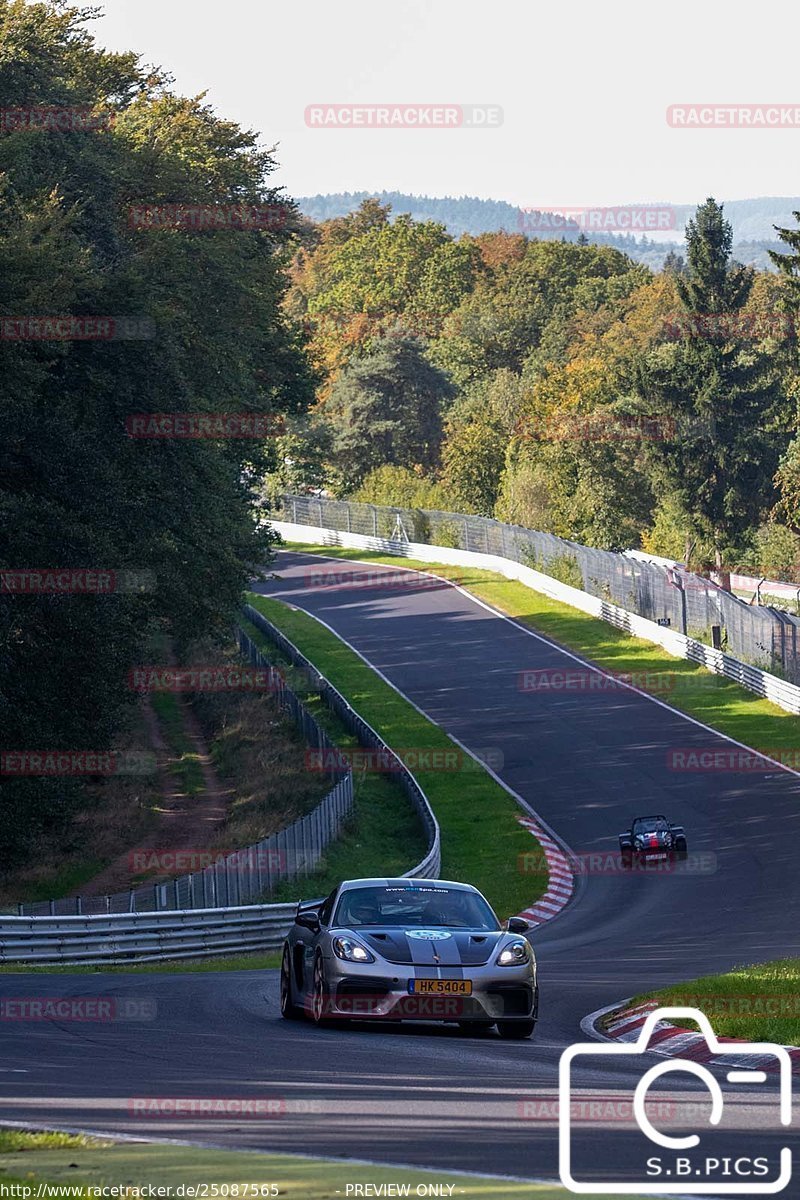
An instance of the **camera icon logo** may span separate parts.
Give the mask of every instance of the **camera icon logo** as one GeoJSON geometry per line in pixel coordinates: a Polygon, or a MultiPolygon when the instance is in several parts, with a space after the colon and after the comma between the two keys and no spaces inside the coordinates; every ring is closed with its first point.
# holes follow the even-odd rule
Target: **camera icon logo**
{"type": "Polygon", "coordinates": [[[670,1074],[687,1074],[703,1082],[711,1100],[708,1122],[711,1127],[721,1126],[726,1102],[719,1079],[705,1066],[691,1059],[669,1058],[643,1070],[633,1093],[632,1112],[645,1148],[650,1144],[650,1155],[643,1164],[640,1179],[611,1181],[574,1177],[576,1131],[573,1124],[573,1063],[582,1057],[594,1060],[599,1056],[616,1060],[612,1065],[646,1055],[657,1024],[678,1017],[696,1022],[711,1054],[723,1065],[726,1056],[734,1060],[725,1075],[729,1084],[767,1084],[769,1078],[760,1061],[757,1069],[745,1069],[740,1060],[747,1055],[777,1062],[777,1125],[791,1125],[792,1085],[792,1063],[786,1048],[770,1043],[736,1043],[735,1050],[717,1040],[707,1016],[693,1007],[658,1008],[647,1016],[636,1043],[579,1043],[567,1048],[561,1056],[559,1071],[559,1162],[561,1182],[573,1193],[584,1194],[734,1195],[752,1196],[779,1193],[792,1179],[792,1151],[787,1145],[781,1149],[773,1164],[767,1156],[749,1157],[738,1153],[724,1159],[705,1151],[698,1133],[676,1136],[656,1128],[647,1111],[648,1092],[652,1084],[670,1074]],[[653,1144],[665,1153],[653,1156],[653,1144]]]}

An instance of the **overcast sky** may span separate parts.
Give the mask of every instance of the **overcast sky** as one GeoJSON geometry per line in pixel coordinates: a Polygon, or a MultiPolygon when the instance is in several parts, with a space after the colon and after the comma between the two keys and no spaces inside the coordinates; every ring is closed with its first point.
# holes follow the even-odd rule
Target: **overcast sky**
{"type": "Polygon", "coordinates": [[[696,202],[713,193],[718,199],[800,194],[800,129],[680,129],[666,124],[669,104],[800,104],[800,84],[789,67],[800,24],[800,8],[783,0],[763,0],[757,5],[711,0],[616,0],[610,5],[591,0],[490,0],[402,0],[398,5],[379,0],[204,0],[100,0],[105,16],[93,25],[98,41],[112,49],[133,49],[174,73],[178,90],[189,95],[206,89],[218,113],[262,132],[264,144],[277,146],[281,182],[291,194],[386,189],[440,196],[468,194],[533,207],[649,202],[696,202]],[[426,103],[498,105],[503,109],[503,125],[489,129],[340,129],[307,127],[304,114],[308,104],[426,103]]]}

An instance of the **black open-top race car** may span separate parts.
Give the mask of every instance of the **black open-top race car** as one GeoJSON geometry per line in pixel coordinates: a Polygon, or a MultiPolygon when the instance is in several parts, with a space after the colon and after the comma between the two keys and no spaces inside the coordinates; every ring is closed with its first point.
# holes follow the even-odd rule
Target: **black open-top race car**
{"type": "Polygon", "coordinates": [[[686,835],[683,827],[669,823],[663,815],[644,817],[638,817],[633,821],[630,829],[618,836],[623,862],[630,862],[634,859],[646,859],[650,860],[678,858],[685,858],[688,851],[686,835]]]}

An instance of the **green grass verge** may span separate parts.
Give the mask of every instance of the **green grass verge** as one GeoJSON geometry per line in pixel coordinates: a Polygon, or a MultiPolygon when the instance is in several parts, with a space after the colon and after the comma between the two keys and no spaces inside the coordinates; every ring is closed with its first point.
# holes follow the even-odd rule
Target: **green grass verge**
{"type": "Polygon", "coordinates": [[[180,700],[172,693],[153,693],[151,701],[167,745],[174,758],[170,763],[169,769],[178,779],[183,792],[190,796],[203,791],[205,784],[199,756],[195,746],[186,733],[184,719],[184,715],[180,700]]]}
{"type": "MultiPolygon", "coordinates": [[[[342,879],[367,875],[382,876],[401,875],[425,856],[427,844],[423,827],[397,780],[374,772],[361,772],[354,775],[354,811],[338,838],[330,844],[317,869],[300,883],[286,881],[277,886],[266,899],[277,902],[295,900],[300,890],[305,898],[327,895],[342,879]]],[[[266,656],[282,668],[289,684],[335,744],[345,750],[358,747],[358,740],[308,685],[307,681],[250,622],[241,619],[241,625],[266,656]]]]}
{"type": "MultiPolygon", "coordinates": [[[[538,844],[516,819],[520,811],[512,797],[475,762],[468,758],[459,771],[414,771],[440,822],[442,841],[442,877],[468,881],[483,891],[502,919],[519,911],[538,899],[547,885],[546,874],[521,874],[518,864],[520,855],[538,851],[538,844]]],[[[306,613],[290,609],[280,601],[250,593],[246,599],[284,632],[394,749],[439,750],[462,755],[444,731],[417,711],[337,637],[306,613]]],[[[360,860],[356,874],[365,874],[366,863],[360,860]]]]}
{"type": "Polygon", "coordinates": [[[732,682],[686,660],[674,658],[658,646],[629,635],[600,620],[495,573],[463,567],[427,563],[348,548],[289,544],[285,548],[346,559],[356,559],[428,571],[457,582],[478,598],[611,672],[633,677],[635,685],[731,737],[764,753],[781,754],[800,767],[800,726],[798,718],[732,682]]]}
{"type": "Polygon", "coordinates": [[[202,973],[226,971],[276,969],[280,966],[280,953],[276,951],[268,953],[257,953],[206,959],[167,960],[149,963],[38,966],[23,964],[0,964],[0,974],[93,974],[202,973]]]}
{"type": "MultiPolygon", "coordinates": [[[[728,974],[704,977],[687,983],[638,996],[636,1002],[653,999],[664,1005],[680,1005],[696,1008],[708,1017],[716,1035],[787,1045],[800,1046],[800,957],[770,963],[738,968],[728,974]]],[[[679,1025],[696,1028],[695,1023],[681,1020],[679,1025]]]]}
{"type": "MultiPolygon", "coordinates": [[[[128,1185],[132,1200],[137,1186],[171,1187],[173,1196],[178,1185],[251,1185],[250,1194],[277,1195],[288,1200],[334,1200],[345,1195],[346,1185],[406,1185],[413,1197],[419,1184],[447,1183],[453,1185],[453,1200],[563,1200],[571,1194],[561,1187],[461,1175],[443,1170],[431,1171],[350,1164],[340,1161],[304,1159],[287,1155],[270,1155],[253,1152],[210,1150],[188,1146],[150,1144],[110,1144],[77,1137],[59,1143],[59,1135],[12,1135],[17,1144],[6,1146],[0,1139],[0,1197],[24,1197],[24,1193],[10,1190],[12,1184],[34,1185],[28,1196],[35,1196],[38,1181],[74,1187],[128,1185]]],[[[78,1199],[76,1192],[65,1190],[64,1195],[78,1199]]]]}

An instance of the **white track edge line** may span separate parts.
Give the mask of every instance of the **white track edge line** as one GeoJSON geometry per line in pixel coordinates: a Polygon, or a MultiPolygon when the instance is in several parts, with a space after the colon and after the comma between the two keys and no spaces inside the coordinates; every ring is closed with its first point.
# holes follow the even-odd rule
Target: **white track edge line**
{"type": "MultiPolygon", "coordinates": [[[[523,633],[548,646],[581,665],[622,687],[630,690],[662,708],[680,717],[690,723],[740,748],[744,749],[764,761],[800,779],[800,770],[796,770],[760,751],[703,722],[680,709],[674,707],[643,690],[611,673],[522,624],[517,620],[474,595],[462,586],[430,571],[419,571],[411,567],[399,568],[410,572],[434,577],[456,590],[487,611],[511,624],[523,633]]],[[[307,557],[326,558],[330,561],[340,562],[343,560],[334,556],[291,550],[285,552],[303,554],[307,557]]],[[[366,560],[348,559],[363,565],[381,566],[385,564],[370,563],[366,560]]],[[[519,582],[523,587],[527,586],[520,580],[509,579],[508,582],[519,582]]],[[[544,593],[536,593],[550,599],[556,599],[544,593]]],[[[593,617],[594,620],[602,621],[601,617],[593,617]]],[[[567,603],[563,601],[555,601],[559,603],[567,603]]],[[[636,634],[628,634],[630,638],[636,634]]],[[[708,674],[716,675],[715,671],[708,674]]],[[[529,588],[532,592],[537,589],[529,588]]],[[[576,609],[579,613],[584,610],[576,609]]],[[[691,661],[681,659],[677,661],[691,661]]]]}

